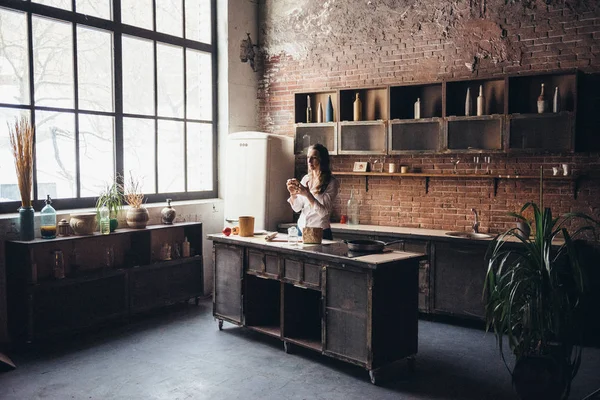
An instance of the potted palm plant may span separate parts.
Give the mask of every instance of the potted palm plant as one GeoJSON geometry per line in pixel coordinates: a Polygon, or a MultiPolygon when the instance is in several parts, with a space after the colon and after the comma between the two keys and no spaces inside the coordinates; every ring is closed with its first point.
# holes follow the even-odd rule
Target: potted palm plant
{"type": "Polygon", "coordinates": [[[124,198],[126,202],[130,207],[127,212],[126,216],[126,220],[129,227],[138,229],[145,228],[149,219],[149,214],[146,208],[143,206],[145,199],[142,189],[141,181],[130,173],[128,180],[124,185],[124,198]]]}
{"type": "Polygon", "coordinates": [[[110,223],[110,232],[114,232],[118,226],[118,217],[119,213],[123,208],[124,197],[123,188],[118,182],[114,182],[111,184],[107,183],[100,193],[96,202],[96,209],[98,216],[98,220],[100,220],[100,209],[103,207],[107,207],[109,213],[110,223]]]}
{"type": "Polygon", "coordinates": [[[568,397],[572,380],[577,373],[581,360],[582,321],[577,315],[586,291],[585,269],[578,251],[578,238],[587,237],[585,232],[595,232],[597,221],[582,213],[570,213],[555,219],[550,209],[529,201],[522,208],[519,213],[509,213],[535,232],[533,236],[525,236],[517,226],[499,235],[492,241],[488,250],[489,263],[484,288],[484,298],[487,329],[493,329],[503,359],[510,372],[509,364],[503,354],[506,343],[516,358],[512,372],[514,388],[522,399],[559,399],[568,397]],[[571,220],[579,220],[585,223],[571,233],[567,227],[571,220]],[[532,223],[524,216],[528,211],[533,213],[532,223]]]}

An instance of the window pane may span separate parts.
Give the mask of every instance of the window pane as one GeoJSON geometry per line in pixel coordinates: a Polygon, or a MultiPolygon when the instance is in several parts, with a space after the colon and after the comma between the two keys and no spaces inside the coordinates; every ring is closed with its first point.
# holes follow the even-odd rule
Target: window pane
{"type": "Polygon", "coordinates": [[[25,13],[11,11],[0,9],[0,102],[12,104],[30,104],[29,89],[29,72],[27,35],[27,22],[25,13]]]}
{"type": "Polygon", "coordinates": [[[157,44],[158,94],[158,115],[170,117],[184,117],[184,82],[183,75],[184,71],[183,62],[183,48],[167,45],[157,44]]]}
{"type": "Polygon", "coordinates": [[[188,191],[208,191],[213,190],[213,128],[211,124],[193,123],[187,122],[187,161],[188,191]]]}
{"type": "Polygon", "coordinates": [[[74,108],[74,85],[72,35],[71,24],[33,16],[33,41],[34,75],[35,104],[39,106],[74,108]]]}
{"type": "Polygon", "coordinates": [[[156,23],[157,31],[160,32],[180,37],[183,37],[183,15],[182,0],[160,0],[156,2],[156,23]]]}
{"type": "Polygon", "coordinates": [[[210,44],[211,42],[211,0],[198,0],[196,1],[186,1],[185,5],[186,9],[185,11],[186,25],[186,39],[194,40],[210,44]]]}
{"type": "Polygon", "coordinates": [[[79,119],[79,146],[80,168],[81,197],[96,197],[105,186],[113,181],[114,173],[114,117],[80,114],[79,119]]]}
{"type": "Polygon", "coordinates": [[[144,193],[155,193],[155,166],[155,135],[154,120],[131,118],[124,118],[123,138],[124,144],[124,173],[126,181],[130,173],[143,181],[143,189],[144,193]]]}
{"type": "Polygon", "coordinates": [[[20,201],[21,199],[17,181],[14,159],[10,145],[8,125],[14,126],[16,117],[20,119],[21,115],[29,116],[29,112],[23,110],[4,108],[0,108],[0,202],[7,201],[20,201]]]}
{"type": "Polygon", "coordinates": [[[155,115],[154,102],[154,53],[152,41],[123,36],[123,109],[125,113],[148,115],[155,115]]]}
{"type": "Polygon", "coordinates": [[[187,86],[186,90],[187,102],[187,117],[193,119],[198,119],[212,121],[212,71],[210,54],[188,49],[186,51],[186,60],[187,86]]]}
{"type": "Polygon", "coordinates": [[[113,102],[112,33],[98,30],[85,28],[78,26],[77,34],[78,74],[79,104],[80,109],[104,111],[113,111],[113,102]]]}
{"type": "Polygon", "coordinates": [[[184,127],[183,122],[158,120],[158,193],[177,192],[181,192],[185,191],[184,178],[184,127]]]}
{"type": "Polygon", "coordinates": [[[72,6],[71,0],[32,0],[33,2],[50,6],[67,10],[72,11],[72,9],[71,4],[72,6]]]}
{"type": "Polygon", "coordinates": [[[123,23],[151,30],[153,29],[153,9],[152,0],[121,0],[121,19],[123,23]]]}
{"type": "Polygon", "coordinates": [[[76,179],[74,114],[42,111],[36,111],[36,157],[37,185],[39,197],[44,199],[48,193],[54,198],[69,198],[76,197],[76,179]]]}
{"type": "Polygon", "coordinates": [[[112,0],[77,0],[76,5],[76,9],[78,13],[84,14],[101,18],[109,20],[112,20],[112,0]]]}

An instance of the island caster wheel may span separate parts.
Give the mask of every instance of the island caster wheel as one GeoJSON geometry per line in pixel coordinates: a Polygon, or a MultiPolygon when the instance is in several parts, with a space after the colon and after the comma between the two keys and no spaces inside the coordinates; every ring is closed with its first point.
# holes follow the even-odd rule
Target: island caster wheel
{"type": "Polygon", "coordinates": [[[377,370],[369,370],[369,374],[370,380],[373,385],[377,385],[379,382],[379,375],[377,370]]]}
{"type": "Polygon", "coordinates": [[[416,358],[414,355],[412,356],[407,357],[407,364],[408,372],[411,374],[415,373],[416,367],[416,358]]]}
{"type": "Polygon", "coordinates": [[[293,344],[292,344],[288,342],[284,342],[284,352],[287,354],[293,354],[293,344]]]}
{"type": "Polygon", "coordinates": [[[218,328],[221,332],[223,328],[223,321],[224,320],[220,319],[218,321],[218,328]]]}

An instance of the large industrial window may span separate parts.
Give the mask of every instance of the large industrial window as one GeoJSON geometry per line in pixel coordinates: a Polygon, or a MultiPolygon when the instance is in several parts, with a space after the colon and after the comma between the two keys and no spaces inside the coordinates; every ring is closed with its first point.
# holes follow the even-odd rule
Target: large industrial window
{"type": "Polygon", "coordinates": [[[216,197],[216,85],[215,0],[4,0],[0,10],[0,212],[16,212],[21,203],[10,145],[7,124],[14,124],[15,117],[26,115],[35,126],[35,154],[33,194],[35,208],[38,212],[47,194],[56,200],[57,208],[91,207],[102,188],[119,176],[133,176],[141,180],[148,202],[164,201],[166,197],[178,200],[216,197]]]}

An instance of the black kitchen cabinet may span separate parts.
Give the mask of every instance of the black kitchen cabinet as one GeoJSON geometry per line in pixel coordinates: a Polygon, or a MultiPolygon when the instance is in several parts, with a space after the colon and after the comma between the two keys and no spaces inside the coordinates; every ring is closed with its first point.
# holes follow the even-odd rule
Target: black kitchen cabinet
{"type": "Polygon", "coordinates": [[[482,297],[486,268],[485,257],[488,241],[472,244],[468,244],[438,241],[434,243],[434,257],[432,286],[433,290],[433,313],[448,314],[471,318],[484,319],[484,305],[482,297]]]}

